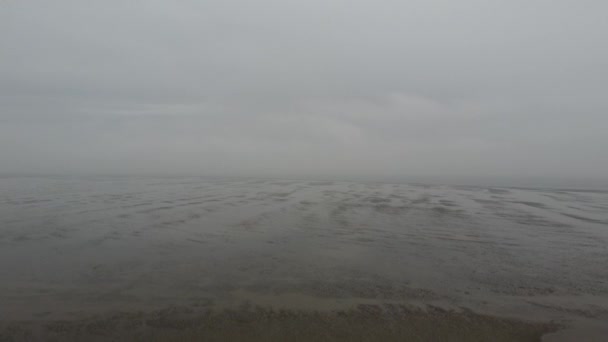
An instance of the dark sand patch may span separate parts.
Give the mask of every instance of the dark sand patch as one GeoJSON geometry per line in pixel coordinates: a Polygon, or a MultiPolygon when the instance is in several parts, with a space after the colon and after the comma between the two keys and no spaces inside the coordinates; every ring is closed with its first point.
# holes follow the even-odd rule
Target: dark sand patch
{"type": "Polygon", "coordinates": [[[488,191],[493,194],[509,194],[510,192],[509,190],[503,189],[493,188],[489,188],[488,191]]]}
{"type": "Polygon", "coordinates": [[[540,209],[547,209],[547,207],[545,204],[536,202],[524,201],[510,201],[511,203],[515,203],[524,205],[540,209]]]}
{"type": "Polygon", "coordinates": [[[608,225],[608,221],[598,220],[592,218],[584,217],[577,215],[566,213],[560,213],[563,215],[567,217],[573,218],[578,220],[586,222],[591,223],[601,224],[608,225]]]}
{"type": "Polygon", "coordinates": [[[391,201],[390,199],[379,197],[370,197],[366,199],[366,201],[374,204],[385,203],[390,203],[391,201]]]}
{"type": "Polygon", "coordinates": [[[439,203],[444,206],[451,207],[459,206],[453,201],[447,200],[439,200],[439,203]]]}
{"type": "Polygon", "coordinates": [[[187,308],[171,308],[151,313],[120,313],[78,320],[14,322],[0,325],[0,340],[5,341],[455,341],[531,341],[540,341],[542,335],[557,330],[558,326],[550,323],[527,322],[482,315],[467,311],[458,312],[430,306],[425,310],[411,308],[401,305],[374,305],[362,304],[353,309],[336,311],[313,311],[279,310],[245,306],[237,310],[203,311],[187,308]]]}

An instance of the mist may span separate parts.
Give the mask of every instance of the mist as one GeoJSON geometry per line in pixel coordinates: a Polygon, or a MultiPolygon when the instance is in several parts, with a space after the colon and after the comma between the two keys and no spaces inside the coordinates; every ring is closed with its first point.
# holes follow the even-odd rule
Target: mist
{"type": "Polygon", "coordinates": [[[606,97],[608,68],[608,21],[604,20],[608,5],[605,1],[394,1],[131,1],[60,1],[4,1],[0,6],[0,173],[31,174],[172,174],[286,177],[504,181],[518,179],[563,181],[565,185],[591,181],[608,184],[608,107],[606,97]]]}

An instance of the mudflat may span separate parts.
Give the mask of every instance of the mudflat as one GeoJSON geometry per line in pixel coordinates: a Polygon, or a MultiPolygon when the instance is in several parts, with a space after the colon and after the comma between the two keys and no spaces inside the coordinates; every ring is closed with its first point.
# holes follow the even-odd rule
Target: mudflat
{"type": "Polygon", "coordinates": [[[545,189],[283,180],[127,177],[3,177],[0,186],[0,340],[265,340],[281,340],[536,341],[601,340],[608,323],[608,191],[575,189],[545,189]]]}
{"type": "Polygon", "coordinates": [[[276,310],[260,308],[242,308],[231,310],[198,312],[184,308],[173,308],[151,313],[119,313],[86,319],[45,322],[12,323],[3,328],[4,334],[0,336],[7,340],[86,341],[302,341],[495,341],[501,342],[522,341],[539,341],[543,334],[557,330],[558,326],[554,324],[528,323],[465,312],[458,313],[437,308],[430,308],[426,310],[415,310],[401,306],[389,305],[381,307],[376,305],[361,305],[354,309],[327,312],[292,310],[276,310]]]}

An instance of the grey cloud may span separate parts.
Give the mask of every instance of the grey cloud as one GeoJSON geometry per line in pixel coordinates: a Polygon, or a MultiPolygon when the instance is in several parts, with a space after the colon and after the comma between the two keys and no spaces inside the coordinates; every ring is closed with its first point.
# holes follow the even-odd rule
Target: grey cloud
{"type": "Polygon", "coordinates": [[[444,179],[455,178],[545,177],[606,180],[608,155],[601,147],[608,145],[604,127],[608,126],[605,77],[608,70],[607,22],[603,19],[608,6],[604,1],[388,1],[102,1],[25,1],[4,1],[0,11],[0,172],[169,173],[349,177],[354,176],[402,178],[431,175],[444,179]]]}

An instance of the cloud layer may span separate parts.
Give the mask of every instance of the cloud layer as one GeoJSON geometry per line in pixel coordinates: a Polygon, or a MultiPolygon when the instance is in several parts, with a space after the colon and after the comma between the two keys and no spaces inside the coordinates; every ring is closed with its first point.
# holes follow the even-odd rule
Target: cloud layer
{"type": "Polygon", "coordinates": [[[25,173],[76,173],[221,174],[266,176],[363,177],[514,178],[521,177],[607,180],[608,163],[608,105],[606,100],[608,65],[606,1],[447,1],[364,1],[360,0],[258,1],[40,1],[6,1],[0,7],[0,172],[25,173]]]}

